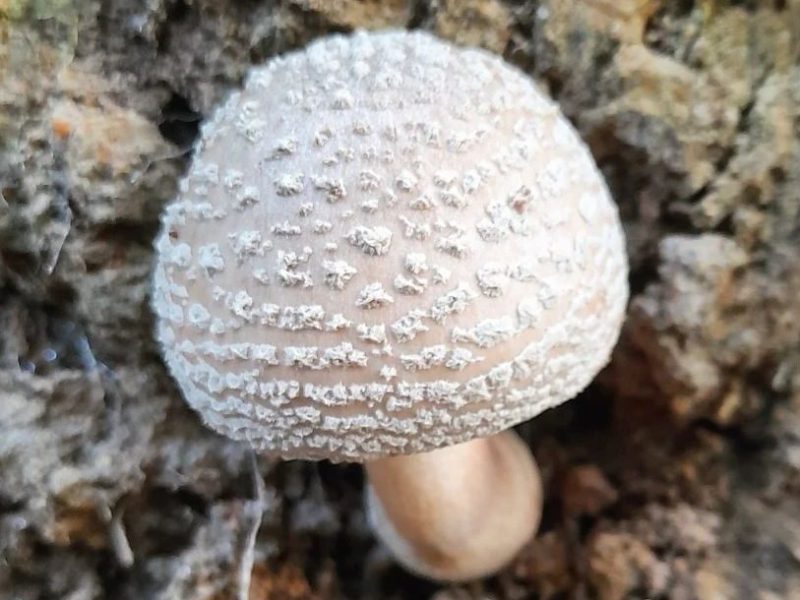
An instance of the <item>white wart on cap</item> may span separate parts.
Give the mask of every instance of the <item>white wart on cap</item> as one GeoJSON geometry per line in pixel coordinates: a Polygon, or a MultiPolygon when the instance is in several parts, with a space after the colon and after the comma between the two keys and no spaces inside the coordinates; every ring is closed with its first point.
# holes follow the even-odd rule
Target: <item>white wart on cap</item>
{"type": "Polygon", "coordinates": [[[485,51],[458,48],[424,33],[384,32],[329,37],[252,70],[241,93],[233,94],[206,125],[178,198],[166,210],[157,248],[153,303],[158,316],[158,336],[171,371],[190,404],[219,432],[283,457],[363,461],[386,455],[416,453],[494,434],[575,396],[606,362],[617,337],[627,297],[627,267],[617,211],[586,147],[559,111],[522,73],[485,51]]]}

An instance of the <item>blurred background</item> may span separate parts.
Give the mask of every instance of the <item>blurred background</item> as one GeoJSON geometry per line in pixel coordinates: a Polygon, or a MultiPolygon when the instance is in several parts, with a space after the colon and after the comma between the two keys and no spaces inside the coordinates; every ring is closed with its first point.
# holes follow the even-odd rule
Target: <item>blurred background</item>
{"type": "Polygon", "coordinates": [[[459,600],[586,599],[800,600],[800,0],[0,0],[0,599],[224,600],[249,597],[239,586],[241,569],[251,569],[250,600],[407,599],[459,600]],[[621,210],[628,241],[632,295],[625,327],[611,364],[581,397],[519,428],[542,466],[548,495],[540,534],[502,575],[467,586],[443,587],[404,574],[372,539],[362,509],[362,476],[359,466],[254,461],[250,451],[205,429],[172,385],[154,341],[147,294],[160,210],[174,195],[202,123],[251,66],[330,32],[388,27],[425,29],[458,44],[484,46],[530,74],[557,101],[590,147],[621,210]]]}

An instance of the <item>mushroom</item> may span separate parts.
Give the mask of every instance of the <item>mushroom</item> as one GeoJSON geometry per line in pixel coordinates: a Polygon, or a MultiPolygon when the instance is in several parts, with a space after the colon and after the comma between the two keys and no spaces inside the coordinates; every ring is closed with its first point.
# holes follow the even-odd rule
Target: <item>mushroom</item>
{"type": "Polygon", "coordinates": [[[537,530],[541,507],[541,487],[533,457],[511,427],[565,401],[585,387],[608,360],[619,331],[627,298],[627,264],[618,212],[587,148],[561,113],[524,74],[483,50],[458,48],[422,32],[388,31],[329,36],[251,70],[242,91],[233,94],[206,124],[177,198],[166,208],[157,247],[153,297],[158,336],[167,364],[188,402],[212,429],[274,456],[364,462],[368,476],[367,508],[376,532],[401,563],[418,574],[457,582],[499,570],[537,530]]]}

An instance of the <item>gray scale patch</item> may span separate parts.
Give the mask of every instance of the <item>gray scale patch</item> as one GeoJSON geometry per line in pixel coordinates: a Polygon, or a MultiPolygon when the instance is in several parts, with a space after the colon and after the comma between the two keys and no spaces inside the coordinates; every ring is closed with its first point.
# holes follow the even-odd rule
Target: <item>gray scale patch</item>
{"type": "Polygon", "coordinates": [[[376,309],[394,303],[394,298],[385,290],[380,282],[375,282],[369,284],[363,288],[359,293],[355,303],[357,307],[368,309],[376,309]]]}
{"type": "Polygon", "coordinates": [[[356,226],[349,231],[345,237],[350,244],[370,256],[379,256],[387,254],[391,243],[392,235],[391,231],[383,226],[379,226],[372,228],[364,226],[356,226]]]}

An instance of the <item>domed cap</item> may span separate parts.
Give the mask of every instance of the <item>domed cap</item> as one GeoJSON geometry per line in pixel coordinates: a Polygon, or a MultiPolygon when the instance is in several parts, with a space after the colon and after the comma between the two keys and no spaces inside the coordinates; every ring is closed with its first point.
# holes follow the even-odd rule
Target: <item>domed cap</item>
{"type": "Polygon", "coordinates": [[[575,396],[607,361],[618,333],[627,297],[627,268],[618,213],[587,149],[559,111],[521,72],[482,50],[458,48],[424,33],[400,31],[328,37],[252,70],[241,93],[233,94],[206,125],[178,198],[165,210],[154,279],[153,304],[158,316],[158,334],[168,365],[186,398],[214,430],[280,456],[362,461],[384,455],[420,452],[498,432],[575,396]]]}

